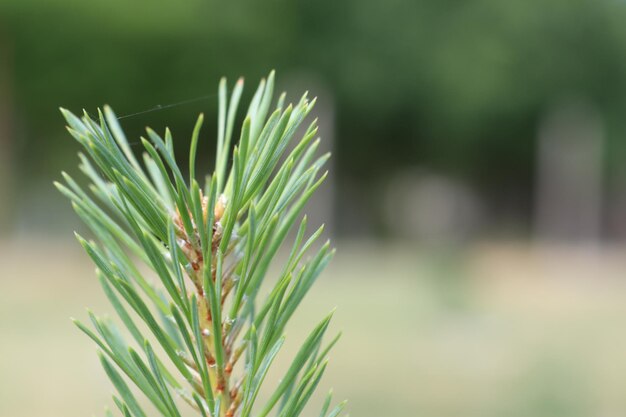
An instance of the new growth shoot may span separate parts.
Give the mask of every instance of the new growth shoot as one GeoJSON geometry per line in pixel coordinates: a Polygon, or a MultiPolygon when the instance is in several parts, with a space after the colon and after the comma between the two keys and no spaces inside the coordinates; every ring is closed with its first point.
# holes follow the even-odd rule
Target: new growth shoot
{"type": "MultiPolygon", "coordinates": [[[[96,242],[76,236],[97,267],[96,274],[125,331],[121,331],[112,321],[89,312],[91,327],[75,320],[76,325],[98,345],[101,363],[116,390],[113,400],[122,416],[145,417],[154,413],[169,417],[182,417],[186,403],[203,417],[264,417],[271,414],[281,417],[294,417],[301,414],[326,369],[328,354],[338,337],[325,344],[322,340],[333,313],[324,318],[310,333],[280,380],[269,388],[266,402],[256,401],[266,376],[283,343],[285,327],[317,277],[335,253],[328,242],[313,250],[323,227],[309,233],[302,209],[327,175],[321,171],[329,155],[317,156],[318,143],[316,122],[312,121],[302,136],[295,136],[315,103],[304,95],[297,104],[286,104],[284,94],[273,104],[274,73],[262,80],[251,101],[236,144],[232,146],[237,111],[244,84],[239,79],[228,98],[226,80],[220,81],[216,162],[214,172],[199,181],[196,170],[196,155],[204,115],[198,117],[190,142],[187,176],[177,164],[171,132],[166,129],[163,136],[148,128],[140,159],[134,154],[113,110],[105,106],[95,121],[85,112],[81,118],[62,108],[71,135],[83,146],[80,167],[90,183],[87,191],[64,172],[64,184],[55,183],[59,190],[71,200],[74,210],[94,234],[96,242]],[[284,263],[270,279],[269,269],[281,246],[289,255],[284,263]],[[269,295],[260,297],[260,287],[268,279],[269,295]],[[296,229],[294,241],[286,243],[291,229],[296,229]],[[152,405],[150,412],[144,410],[148,402],[152,405]]],[[[330,392],[319,414],[323,417],[337,417],[343,409],[343,402],[331,409],[330,392]]]]}

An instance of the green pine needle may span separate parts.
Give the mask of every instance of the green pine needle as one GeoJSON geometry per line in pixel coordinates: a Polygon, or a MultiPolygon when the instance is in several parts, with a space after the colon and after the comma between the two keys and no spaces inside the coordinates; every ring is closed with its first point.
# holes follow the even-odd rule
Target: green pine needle
{"type": "MultiPolygon", "coordinates": [[[[204,185],[197,182],[196,157],[204,116],[199,115],[190,141],[188,178],[184,177],[174,154],[172,133],[167,129],[163,138],[148,127],[143,143],[142,165],[133,152],[115,114],[107,105],[94,121],[85,111],[81,118],[62,108],[70,133],[84,149],[80,167],[90,183],[85,192],[69,175],[63,173],[65,184],[54,184],[70,200],[75,211],[91,230],[98,242],[77,238],[94,262],[102,288],[130,337],[120,332],[111,321],[89,313],[94,330],[75,320],[76,325],[98,345],[103,366],[117,392],[113,401],[123,416],[143,417],[147,414],[136,395],[140,392],[161,416],[178,417],[185,414],[181,407],[192,407],[202,417],[264,417],[273,411],[278,417],[295,417],[300,415],[324,373],[329,353],[338,336],[322,349],[322,341],[333,313],[322,320],[305,340],[285,374],[263,405],[256,401],[267,374],[284,341],[284,329],[307,292],[334,254],[328,242],[315,252],[311,250],[322,233],[322,226],[307,236],[306,215],[298,222],[305,204],[327,176],[321,170],[329,155],[314,158],[318,147],[316,120],[309,125],[299,139],[296,135],[315,102],[304,95],[298,103],[285,106],[283,93],[272,111],[274,73],[262,80],[249,106],[235,147],[231,146],[244,80],[238,80],[229,98],[225,78],[219,83],[215,173],[206,176],[204,185]],[[295,238],[288,249],[289,256],[267,298],[257,296],[273,261],[297,221],[299,225],[295,238]],[[145,266],[152,272],[144,277],[145,266]]],[[[343,402],[331,410],[330,392],[322,407],[321,416],[336,416],[343,410],[343,402]]]]}

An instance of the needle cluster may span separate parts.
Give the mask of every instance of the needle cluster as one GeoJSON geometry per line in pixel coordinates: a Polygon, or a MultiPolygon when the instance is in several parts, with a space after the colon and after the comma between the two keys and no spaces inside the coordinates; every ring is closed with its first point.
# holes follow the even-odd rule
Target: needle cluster
{"type": "MultiPolygon", "coordinates": [[[[71,200],[74,209],[96,238],[92,242],[76,235],[96,266],[96,272],[105,293],[126,331],[120,330],[112,320],[89,313],[92,327],[75,320],[75,324],[99,346],[101,362],[116,391],[113,401],[124,417],[143,417],[155,413],[169,417],[181,417],[185,403],[204,417],[264,417],[272,413],[279,417],[294,417],[300,415],[325,371],[329,351],[339,336],[324,345],[322,341],[332,314],[324,318],[309,334],[282,378],[271,388],[267,401],[258,405],[256,400],[269,369],[283,344],[285,327],[317,277],[334,255],[329,243],[316,244],[323,227],[307,234],[307,216],[301,217],[303,207],[325,178],[322,168],[329,155],[316,156],[319,142],[315,120],[305,130],[301,126],[316,102],[304,96],[297,104],[286,104],[284,94],[273,104],[274,73],[262,80],[251,101],[235,147],[230,146],[244,81],[238,80],[228,98],[226,80],[219,84],[218,132],[215,171],[200,182],[196,177],[196,156],[203,116],[199,116],[191,137],[187,176],[176,162],[171,131],[166,130],[162,137],[148,127],[140,160],[134,153],[113,111],[105,106],[94,121],[86,112],[81,118],[62,108],[70,133],[83,147],[80,168],[90,182],[86,190],[64,172],[64,184],[56,183],[57,188],[71,200]],[[289,255],[275,275],[268,272],[281,246],[289,255]],[[267,296],[259,296],[261,286],[271,288],[267,296]],[[291,230],[296,228],[295,238],[287,244],[291,230]],[[153,411],[143,411],[149,402],[153,411]]],[[[321,410],[321,417],[335,417],[342,411],[343,402],[331,410],[330,392],[321,410]]]]}

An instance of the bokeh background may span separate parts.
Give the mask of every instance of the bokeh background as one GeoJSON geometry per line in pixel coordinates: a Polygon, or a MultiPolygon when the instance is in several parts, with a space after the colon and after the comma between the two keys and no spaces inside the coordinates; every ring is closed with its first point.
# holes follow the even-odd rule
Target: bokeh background
{"type": "Polygon", "coordinates": [[[68,204],[51,185],[63,169],[76,175],[78,145],[66,134],[58,106],[91,112],[106,102],[114,107],[130,137],[138,139],[147,124],[159,130],[169,125],[183,153],[198,112],[207,114],[201,151],[203,168],[210,170],[216,127],[216,88],[220,77],[246,77],[245,103],[260,78],[277,69],[278,88],[287,90],[293,100],[307,89],[320,98],[316,110],[325,147],[334,153],[329,180],[309,209],[316,222],[326,221],[339,253],[289,330],[283,363],[319,316],[337,305],[334,328],[345,331],[322,386],[333,387],[338,398],[349,398],[352,416],[527,417],[626,416],[626,2],[619,0],[315,0],[216,1],[0,0],[0,417],[101,415],[112,390],[94,355],[95,347],[70,324],[69,316],[84,318],[86,305],[98,312],[110,312],[94,278],[92,267],[73,239],[72,230],[82,230],[68,204]]]}

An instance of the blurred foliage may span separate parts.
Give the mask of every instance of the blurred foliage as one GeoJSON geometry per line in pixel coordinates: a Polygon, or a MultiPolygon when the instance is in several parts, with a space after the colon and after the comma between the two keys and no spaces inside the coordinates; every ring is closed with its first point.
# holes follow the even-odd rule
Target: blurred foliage
{"type": "MultiPolygon", "coordinates": [[[[294,70],[315,73],[336,97],[339,175],[364,185],[405,165],[419,164],[467,178],[488,194],[503,187],[526,196],[532,187],[534,143],[539,117],[552,105],[565,97],[579,97],[597,107],[608,124],[610,170],[619,170],[625,156],[626,68],[626,2],[615,0],[523,0],[425,1],[391,0],[244,1],[190,0],[184,2],[100,0],[4,0],[0,5],[4,29],[0,34],[1,44],[13,51],[14,98],[23,170],[39,175],[58,171],[56,157],[73,145],[63,138],[58,105],[77,110],[112,103],[121,115],[210,93],[219,76],[258,78],[275,67],[282,75],[294,70]]],[[[138,137],[145,125],[161,127],[163,118],[174,128],[174,135],[189,135],[196,112],[214,110],[214,99],[208,110],[205,102],[127,119],[123,125],[138,137]]]]}

